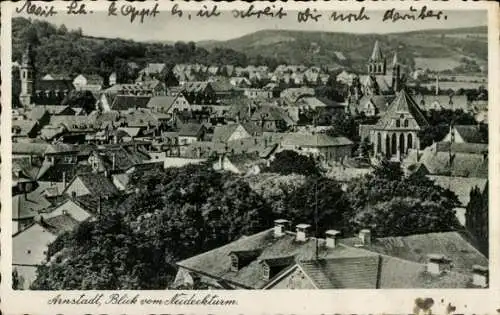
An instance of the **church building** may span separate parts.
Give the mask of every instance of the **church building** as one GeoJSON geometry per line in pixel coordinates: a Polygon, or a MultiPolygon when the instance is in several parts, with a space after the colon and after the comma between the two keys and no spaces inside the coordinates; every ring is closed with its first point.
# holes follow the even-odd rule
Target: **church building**
{"type": "Polygon", "coordinates": [[[394,54],[392,62],[388,67],[386,58],[383,54],[378,41],[376,40],[372,53],[367,62],[367,74],[361,75],[352,82],[354,82],[349,91],[349,111],[353,114],[358,114],[363,113],[367,116],[379,116],[383,114],[393,99],[395,95],[402,87],[401,68],[396,51],[394,54]]]}
{"type": "Polygon", "coordinates": [[[403,87],[397,94],[395,98],[377,124],[369,127],[369,137],[370,141],[373,145],[375,156],[384,156],[389,159],[401,160],[411,149],[420,149],[420,141],[417,133],[422,129],[429,125],[422,111],[414,100],[403,87]]]}
{"type": "Polygon", "coordinates": [[[40,79],[36,79],[36,72],[34,60],[34,54],[32,50],[31,45],[27,45],[26,49],[22,57],[22,62],[20,66],[20,71],[21,89],[19,99],[22,106],[26,108],[35,105],[60,105],[69,92],[75,89],[71,79],[54,79],[50,78],[40,79]]]}

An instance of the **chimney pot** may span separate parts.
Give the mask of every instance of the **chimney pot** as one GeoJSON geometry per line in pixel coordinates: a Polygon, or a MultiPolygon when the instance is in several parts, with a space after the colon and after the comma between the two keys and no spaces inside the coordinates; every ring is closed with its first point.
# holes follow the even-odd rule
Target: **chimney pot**
{"type": "Polygon", "coordinates": [[[326,247],[331,248],[335,248],[337,244],[337,240],[336,237],[339,233],[340,235],[340,231],[334,230],[329,230],[325,232],[326,247]]]}
{"type": "Polygon", "coordinates": [[[289,221],[284,219],[278,219],[274,221],[274,236],[276,237],[280,237],[284,235],[286,230],[288,227],[289,221]]]}
{"type": "Polygon", "coordinates": [[[427,255],[428,260],[427,265],[427,272],[432,273],[430,274],[438,275],[450,270],[451,268],[451,260],[446,257],[446,256],[439,254],[431,254],[427,255]]]}
{"type": "Polygon", "coordinates": [[[367,246],[371,245],[371,231],[368,229],[363,229],[359,232],[359,236],[362,245],[367,246]]]}
{"type": "Polygon", "coordinates": [[[473,285],[475,286],[484,287],[482,288],[488,287],[489,282],[488,284],[489,271],[487,267],[482,266],[478,265],[474,265],[472,268],[472,272],[473,276],[472,281],[473,285]]]}
{"type": "Polygon", "coordinates": [[[311,226],[308,224],[300,224],[296,225],[296,241],[303,242],[307,240],[307,229],[311,226]]]}

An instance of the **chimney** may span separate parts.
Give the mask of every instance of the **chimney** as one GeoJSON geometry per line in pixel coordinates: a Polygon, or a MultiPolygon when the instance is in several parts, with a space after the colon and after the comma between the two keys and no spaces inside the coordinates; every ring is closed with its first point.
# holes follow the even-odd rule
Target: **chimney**
{"type": "Polygon", "coordinates": [[[447,258],[443,255],[437,254],[430,254],[428,255],[427,256],[428,260],[427,265],[427,272],[428,272],[435,275],[439,275],[451,269],[451,260],[447,258]]]}
{"type": "Polygon", "coordinates": [[[361,243],[363,246],[367,246],[371,245],[371,231],[368,229],[363,229],[359,232],[359,236],[361,243]]]}
{"type": "Polygon", "coordinates": [[[307,239],[307,229],[311,226],[308,224],[299,224],[297,225],[296,226],[296,241],[301,242],[305,242],[307,239]]]}
{"type": "Polygon", "coordinates": [[[340,231],[334,230],[329,230],[325,232],[326,247],[329,248],[335,248],[337,245],[337,241],[336,237],[339,233],[340,235],[340,231]]]}
{"type": "Polygon", "coordinates": [[[488,278],[489,274],[488,268],[483,266],[477,265],[473,265],[472,268],[472,276],[473,274],[472,281],[472,285],[484,288],[488,287],[489,282],[488,278]]]}
{"type": "Polygon", "coordinates": [[[116,165],[116,155],[114,152],[112,155],[112,169],[114,172],[116,165]]]}
{"type": "Polygon", "coordinates": [[[274,221],[274,237],[278,238],[284,235],[287,228],[288,228],[289,222],[288,220],[282,219],[278,219],[274,221]]]}

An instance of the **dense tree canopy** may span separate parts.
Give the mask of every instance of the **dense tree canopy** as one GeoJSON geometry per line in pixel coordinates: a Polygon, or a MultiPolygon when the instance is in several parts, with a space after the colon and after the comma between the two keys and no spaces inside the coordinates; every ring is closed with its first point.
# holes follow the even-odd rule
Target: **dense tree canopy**
{"type": "Polygon", "coordinates": [[[372,174],[353,180],[347,187],[347,197],[354,213],[352,218],[351,226],[354,230],[367,227],[374,228],[375,235],[382,236],[404,235],[453,230],[459,226],[453,209],[460,204],[456,195],[452,192],[435,185],[431,180],[424,176],[415,174],[406,177],[400,169],[399,163],[391,162],[384,162],[372,174]],[[387,211],[388,208],[397,208],[399,204],[406,211],[387,211]],[[385,227],[378,225],[390,219],[392,223],[387,223],[385,227]],[[406,216],[411,216],[412,220],[407,220],[406,216]],[[422,208],[427,208],[423,212],[422,208]]]}
{"type": "Polygon", "coordinates": [[[120,206],[97,217],[97,220],[83,223],[73,232],[61,235],[53,246],[58,247],[48,251],[52,264],[38,268],[38,278],[33,285],[34,289],[165,289],[176,274],[174,262],[225,244],[242,236],[260,231],[271,224],[272,215],[266,203],[242,180],[223,173],[217,173],[206,165],[171,169],[161,172],[142,174],[133,180],[137,191],[128,197],[120,206]]]}
{"type": "Polygon", "coordinates": [[[269,165],[268,171],[286,175],[294,173],[308,176],[312,176],[319,175],[320,171],[314,158],[309,156],[303,155],[291,150],[285,150],[276,154],[273,161],[269,165]]]}
{"type": "Polygon", "coordinates": [[[141,68],[148,63],[165,62],[169,64],[188,63],[200,63],[210,65],[224,65],[245,66],[251,63],[258,65],[266,65],[275,68],[280,61],[270,57],[258,57],[248,58],[244,53],[225,48],[215,48],[210,51],[202,47],[198,47],[194,42],[177,42],[173,45],[160,43],[144,43],[128,40],[91,37],[83,35],[81,30],[68,31],[64,24],[58,27],[45,21],[33,20],[18,17],[13,19],[12,33],[13,41],[13,60],[20,61],[23,52],[27,43],[32,44],[36,53],[36,63],[38,75],[42,76],[47,73],[61,74],[72,77],[80,73],[101,75],[105,81],[112,72],[117,72],[118,83],[129,82],[134,70],[124,66],[125,62],[136,62],[141,68]]]}

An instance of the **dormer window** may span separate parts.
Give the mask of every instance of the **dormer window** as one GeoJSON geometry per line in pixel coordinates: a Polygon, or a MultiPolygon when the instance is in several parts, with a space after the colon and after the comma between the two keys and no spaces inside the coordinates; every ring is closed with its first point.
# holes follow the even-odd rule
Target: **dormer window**
{"type": "Polygon", "coordinates": [[[233,253],[230,257],[231,257],[231,271],[238,271],[239,267],[238,269],[238,259],[237,255],[233,253]]]}

